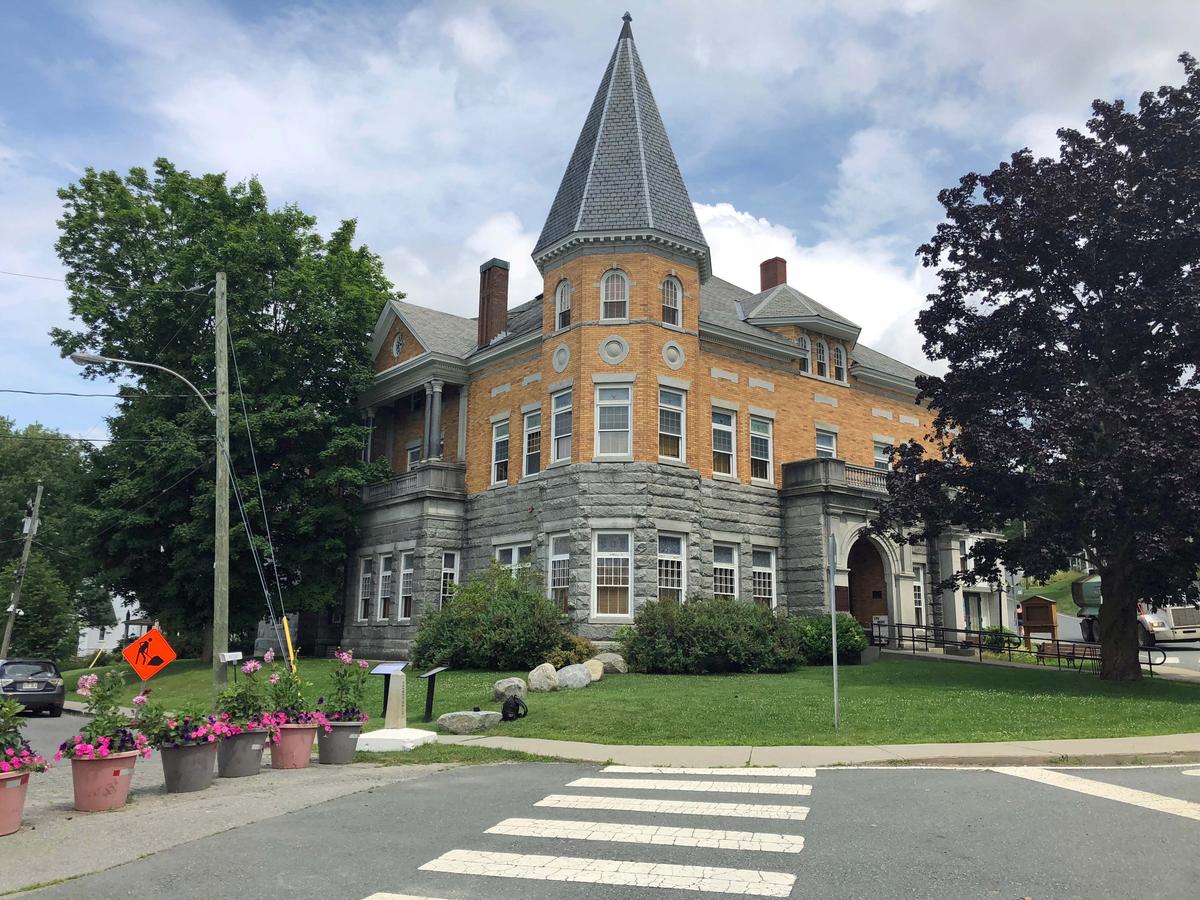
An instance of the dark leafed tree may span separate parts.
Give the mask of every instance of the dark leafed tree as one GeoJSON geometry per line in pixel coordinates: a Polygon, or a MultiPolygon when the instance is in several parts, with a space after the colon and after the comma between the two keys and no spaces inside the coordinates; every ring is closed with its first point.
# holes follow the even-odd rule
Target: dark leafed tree
{"type": "MultiPolygon", "coordinates": [[[[290,610],[333,604],[340,595],[345,555],[356,531],[357,489],[378,470],[361,462],[364,433],[355,397],[372,380],[367,336],[392,291],[377,256],[355,243],[355,224],[344,221],[327,240],[317,233],[314,219],[292,205],[273,209],[257,180],[230,186],[222,175],[193,176],[160,159],[152,172],[134,168],[127,177],[88,169],[80,180],[59,192],[64,205],[57,250],[68,271],[69,302],[78,327],[52,333],[63,354],[80,350],[168,366],[211,394],[215,380],[213,283],[215,271],[227,271],[229,324],[248,415],[244,417],[231,364],[231,452],[234,469],[263,557],[267,556],[262,515],[245,429],[252,433],[284,596],[290,610]]],[[[93,453],[90,543],[100,581],[173,631],[185,652],[207,651],[211,628],[215,449],[213,418],[179,380],[153,370],[92,366],[87,374],[136,379],[108,423],[114,441],[93,453]]],[[[230,627],[232,639],[247,638],[267,607],[236,504],[231,513],[230,627]]]]}
{"type": "Polygon", "coordinates": [[[1196,368],[1200,355],[1200,68],[1184,54],[1185,83],[1142,95],[1136,109],[1097,100],[1085,130],[1060,129],[1058,158],[1036,158],[1026,149],[988,175],[969,174],[939,195],[947,218],[918,253],[925,265],[938,269],[939,287],[917,319],[927,355],[948,361],[947,374],[919,381],[923,396],[937,412],[932,436],[937,452],[912,444],[899,448],[877,526],[894,534],[911,526],[910,541],[953,525],[998,532],[1015,519],[1024,522],[1023,536],[974,546],[975,577],[996,577],[999,563],[1045,578],[1083,548],[1102,574],[1102,678],[1117,680],[1139,679],[1137,602],[1166,602],[1190,587],[1200,562],[1200,390],[1196,368]]]}

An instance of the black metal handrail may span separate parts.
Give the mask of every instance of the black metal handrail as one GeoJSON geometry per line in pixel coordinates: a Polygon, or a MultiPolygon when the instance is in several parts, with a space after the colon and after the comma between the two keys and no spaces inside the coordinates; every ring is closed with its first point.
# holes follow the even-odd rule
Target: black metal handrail
{"type": "MultiPolygon", "coordinates": [[[[872,645],[902,650],[911,649],[913,654],[949,647],[973,651],[979,662],[985,662],[984,653],[990,653],[997,657],[1005,656],[1012,663],[1014,654],[1033,657],[1036,664],[1049,664],[1052,660],[1057,668],[1067,667],[1079,670],[1098,671],[1101,659],[1100,644],[1066,639],[1046,640],[1027,639],[1010,632],[950,628],[943,626],[928,626],[903,623],[891,623],[867,630],[872,645]]],[[[1161,648],[1140,648],[1139,660],[1153,678],[1155,666],[1166,664],[1167,654],[1161,648]]]]}

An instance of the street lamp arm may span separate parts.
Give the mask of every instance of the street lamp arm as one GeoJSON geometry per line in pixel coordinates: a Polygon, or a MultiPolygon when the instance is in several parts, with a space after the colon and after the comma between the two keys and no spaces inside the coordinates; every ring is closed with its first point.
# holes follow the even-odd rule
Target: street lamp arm
{"type": "Polygon", "coordinates": [[[211,415],[216,415],[216,411],[194,384],[177,371],[154,363],[107,357],[96,354],[77,352],[71,354],[69,358],[78,365],[101,364],[116,364],[134,367],[142,367],[156,369],[172,375],[185,383],[197,396],[211,415]]]}

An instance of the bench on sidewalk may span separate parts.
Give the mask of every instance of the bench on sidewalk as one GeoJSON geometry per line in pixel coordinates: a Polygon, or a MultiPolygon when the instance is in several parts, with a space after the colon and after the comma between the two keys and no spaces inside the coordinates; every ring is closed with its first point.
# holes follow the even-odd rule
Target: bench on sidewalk
{"type": "Polygon", "coordinates": [[[1099,665],[1101,658],[1101,649],[1099,644],[1090,644],[1054,641],[1037,643],[1036,662],[1042,664],[1055,660],[1065,662],[1070,666],[1082,669],[1085,664],[1099,665]]]}

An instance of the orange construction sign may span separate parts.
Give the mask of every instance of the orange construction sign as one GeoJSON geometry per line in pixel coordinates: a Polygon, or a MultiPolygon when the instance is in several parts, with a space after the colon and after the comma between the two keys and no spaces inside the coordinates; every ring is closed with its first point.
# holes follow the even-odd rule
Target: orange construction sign
{"type": "Polygon", "coordinates": [[[160,631],[155,628],[130,643],[123,651],[123,656],[142,680],[148,680],[177,658],[176,654],[160,631]]]}

